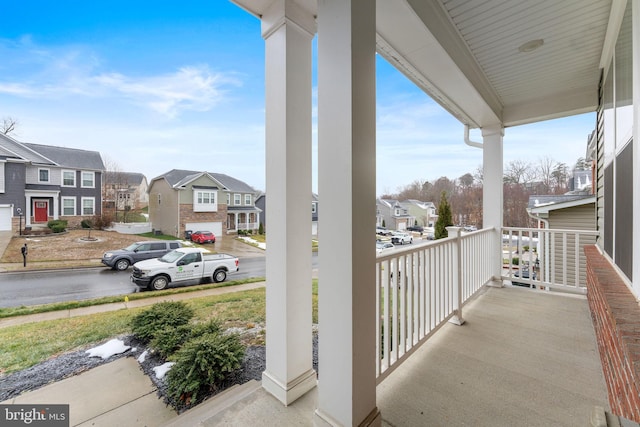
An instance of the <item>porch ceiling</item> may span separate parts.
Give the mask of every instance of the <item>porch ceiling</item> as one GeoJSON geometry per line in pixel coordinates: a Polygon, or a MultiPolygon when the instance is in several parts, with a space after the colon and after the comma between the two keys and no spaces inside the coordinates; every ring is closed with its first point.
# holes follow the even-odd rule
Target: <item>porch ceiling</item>
{"type": "MultiPolygon", "coordinates": [[[[510,126],[587,112],[596,110],[601,65],[607,62],[611,47],[607,40],[614,40],[624,9],[625,0],[509,0],[490,0],[478,1],[456,0],[385,0],[376,2],[377,14],[378,52],[462,122],[477,127],[500,123],[510,126]],[[543,44],[532,51],[522,51],[525,43],[542,40],[543,44]]],[[[261,16],[274,0],[231,0],[257,16],[261,16]]],[[[316,9],[316,0],[291,0],[313,14],[316,9]]]]}

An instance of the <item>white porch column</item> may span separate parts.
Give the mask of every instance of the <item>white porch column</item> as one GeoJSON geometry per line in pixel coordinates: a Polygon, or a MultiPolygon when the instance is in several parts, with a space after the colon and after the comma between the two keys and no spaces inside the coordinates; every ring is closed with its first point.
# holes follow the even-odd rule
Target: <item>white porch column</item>
{"type": "Polygon", "coordinates": [[[375,353],[376,349],[375,312],[375,249],[372,235],[376,223],[375,92],[375,3],[367,0],[318,0],[318,168],[319,196],[322,201],[319,234],[319,341],[318,406],[315,419],[317,425],[353,426],[381,424],[381,417],[376,405],[375,353]]]}
{"type": "Polygon", "coordinates": [[[25,198],[25,222],[24,226],[31,226],[31,214],[32,216],[31,208],[31,204],[32,204],[30,196],[26,195],[25,198]]]}
{"type": "Polygon", "coordinates": [[[312,167],[311,142],[312,97],[311,75],[312,41],[315,31],[314,17],[300,8],[291,0],[276,0],[262,17],[262,34],[265,41],[266,68],[265,72],[266,92],[266,190],[270,201],[267,205],[269,237],[266,253],[266,340],[267,344],[266,369],[262,378],[263,387],[287,406],[316,385],[316,374],[312,367],[312,349],[311,242],[309,210],[312,186],[311,173],[312,167]]]}
{"type": "Polygon", "coordinates": [[[495,227],[495,238],[496,250],[494,251],[493,268],[493,285],[502,287],[501,273],[502,269],[502,232],[501,228],[503,224],[503,144],[504,128],[500,125],[482,127],[483,148],[483,228],[495,227]]]}

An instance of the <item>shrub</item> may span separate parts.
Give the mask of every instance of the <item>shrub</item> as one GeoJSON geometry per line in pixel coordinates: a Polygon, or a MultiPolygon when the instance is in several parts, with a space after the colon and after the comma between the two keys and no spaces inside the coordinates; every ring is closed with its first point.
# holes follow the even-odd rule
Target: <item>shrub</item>
{"type": "Polygon", "coordinates": [[[66,227],[65,226],[61,224],[59,224],[52,226],[51,229],[53,233],[60,233],[65,231],[66,229],[66,227]]]}
{"type": "Polygon", "coordinates": [[[259,224],[258,233],[260,235],[264,235],[264,228],[263,223],[261,223],[259,224]]]}
{"type": "Polygon", "coordinates": [[[113,218],[111,215],[107,214],[102,214],[104,215],[95,215],[91,221],[95,229],[97,229],[101,230],[107,228],[111,226],[113,222],[113,218]]]}
{"type": "Polygon", "coordinates": [[[131,325],[134,336],[143,342],[149,342],[164,330],[169,328],[173,329],[186,324],[193,318],[194,314],[193,310],[184,302],[163,302],[152,305],[152,307],[138,314],[132,318],[131,325]]]}
{"type": "Polygon", "coordinates": [[[85,219],[84,218],[81,222],[81,227],[84,229],[89,229],[93,228],[93,224],[91,220],[85,219]]]}
{"type": "Polygon", "coordinates": [[[528,252],[530,248],[528,245],[524,245],[526,246],[523,246],[523,250],[524,252],[528,252]]]}
{"type": "Polygon", "coordinates": [[[64,231],[67,227],[67,221],[65,220],[51,220],[47,222],[47,227],[50,229],[55,233],[59,233],[64,231]]]}
{"type": "Polygon", "coordinates": [[[515,265],[519,265],[519,261],[520,261],[518,257],[513,257],[512,260],[512,264],[515,265]]]}
{"type": "Polygon", "coordinates": [[[237,334],[225,334],[218,332],[211,332],[187,341],[175,355],[175,364],[168,373],[167,377],[168,387],[168,395],[176,404],[180,403],[188,405],[197,402],[202,395],[206,395],[210,391],[217,391],[230,374],[240,368],[244,357],[244,348],[237,334]]]}
{"type": "Polygon", "coordinates": [[[212,320],[206,323],[193,325],[189,324],[180,325],[176,327],[168,327],[157,332],[150,343],[151,347],[159,353],[165,359],[171,356],[189,340],[196,338],[209,333],[217,333],[221,331],[220,323],[215,320],[212,320]]]}

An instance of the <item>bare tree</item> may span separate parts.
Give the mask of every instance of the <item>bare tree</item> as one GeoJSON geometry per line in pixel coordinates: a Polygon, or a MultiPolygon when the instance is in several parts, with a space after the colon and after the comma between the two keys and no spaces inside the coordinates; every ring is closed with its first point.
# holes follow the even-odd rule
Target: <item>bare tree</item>
{"type": "Polygon", "coordinates": [[[553,177],[553,172],[557,162],[548,156],[544,156],[539,159],[537,167],[537,172],[538,178],[541,182],[542,186],[544,192],[551,192],[553,185],[554,180],[553,177]]]}
{"type": "Polygon", "coordinates": [[[103,156],[103,161],[105,165],[105,171],[102,178],[102,186],[103,200],[107,209],[112,210],[114,218],[117,222],[119,216],[126,222],[127,213],[131,207],[129,197],[130,184],[128,181],[128,175],[122,171],[118,164],[113,159],[103,156]]]}
{"type": "Polygon", "coordinates": [[[5,134],[3,135],[8,135],[16,130],[18,123],[17,119],[8,116],[2,119],[2,123],[0,129],[0,133],[5,134]]]}
{"type": "Polygon", "coordinates": [[[557,163],[552,171],[552,175],[556,193],[561,193],[566,191],[568,176],[568,166],[564,163],[557,163]]]}
{"type": "Polygon", "coordinates": [[[512,160],[505,167],[503,179],[505,183],[512,184],[523,184],[531,181],[531,178],[533,173],[533,169],[532,165],[528,162],[520,160],[512,160]]]}

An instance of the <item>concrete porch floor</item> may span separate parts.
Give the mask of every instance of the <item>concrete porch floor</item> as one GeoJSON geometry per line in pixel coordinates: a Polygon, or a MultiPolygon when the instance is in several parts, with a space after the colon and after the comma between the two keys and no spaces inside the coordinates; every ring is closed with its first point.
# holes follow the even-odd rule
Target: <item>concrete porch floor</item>
{"type": "MultiPolygon", "coordinates": [[[[593,406],[608,408],[606,390],[586,297],[535,292],[526,288],[489,288],[464,307],[463,313],[466,323],[462,326],[447,324],[401,366],[377,387],[377,401],[385,426],[587,426],[593,406]]],[[[313,425],[313,413],[316,403],[316,389],[287,408],[260,388],[221,410],[216,408],[215,401],[201,405],[197,419],[189,418],[188,425],[271,426],[296,425],[306,426],[313,425]]],[[[186,425],[188,412],[169,423],[175,425],[186,425]]]]}

